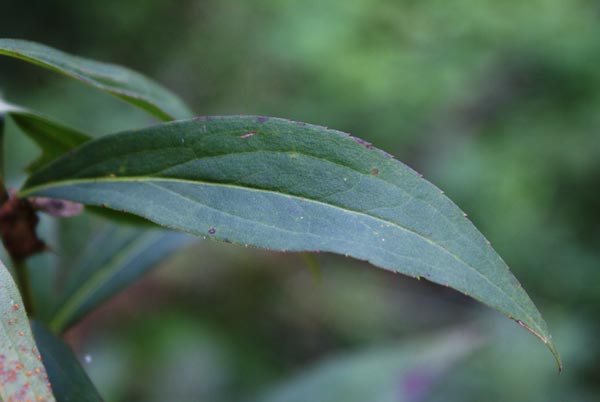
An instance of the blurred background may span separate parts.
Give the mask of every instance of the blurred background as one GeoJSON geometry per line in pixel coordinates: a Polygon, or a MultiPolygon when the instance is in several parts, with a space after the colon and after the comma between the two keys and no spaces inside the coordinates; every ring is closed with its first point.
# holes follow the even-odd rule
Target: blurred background
{"type": "MultiPolygon", "coordinates": [[[[445,191],[469,216],[507,262],[546,318],[566,367],[560,376],[546,347],[512,321],[451,290],[370,267],[366,264],[331,255],[317,255],[318,271],[300,255],[259,251],[206,241],[196,243],[173,255],[145,278],[93,314],[67,335],[106,401],[366,401],[597,401],[600,394],[600,159],[600,4],[599,0],[481,0],[381,0],[227,1],[105,0],[101,2],[31,0],[2,2],[0,36],[34,40],[79,55],[129,66],[161,82],[189,102],[197,114],[255,114],[284,117],[332,127],[356,135],[395,155],[445,191]]],[[[146,114],[83,85],[15,60],[1,58],[0,89],[5,100],[38,110],[88,132],[101,134],[155,123],[146,114]]],[[[14,187],[22,180],[22,169],[39,151],[8,121],[9,176],[14,187]]]]}

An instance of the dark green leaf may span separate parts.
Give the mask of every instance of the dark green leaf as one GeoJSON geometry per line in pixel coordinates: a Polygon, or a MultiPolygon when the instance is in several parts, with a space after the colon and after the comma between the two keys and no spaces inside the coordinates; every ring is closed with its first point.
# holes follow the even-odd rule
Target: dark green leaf
{"type": "Polygon", "coordinates": [[[413,402],[425,400],[430,393],[435,389],[438,382],[467,355],[479,345],[479,340],[472,333],[456,331],[443,334],[430,338],[406,341],[400,345],[381,347],[350,354],[331,357],[319,363],[255,399],[256,402],[366,402],[413,402]]]}
{"type": "Polygon", "coordinates": [[[51,402],[55,400],[47,384],[46,372],[31,333],[28,319],[23,307],[22,299],[11,275],[0,261],[0,396],[0,401],[27,401],[25,400],[51,402]]]}
{"type": "Polygon", "coordinates": [[[0,98],[0,115],[6,114],[10,115],[15,122],[42,150],[42,155],[27,168],[32,172],[47,164],[77,146],[82,144],[92,138],[85,134],[57,122],[52,121],[42,115],[18,106],[13,105],[3,102],[0,98]]]}
{"type": "Polygon", "coordinates": [[[503,261],[457,206],[438,189],[411,169],[363,141],[340,132],[286,120],[260,117],[219,117],[176,122],[109,136],[85,144],[29,179],[20,194],[54,197],[131,212],[165,226],[216,239],[284,251],[329,251],[368,261],[377,266],[454,288],[506,314],[540,338],[559,360],[545,322],[531,300],[503,261]]]}
{"type": "Polygon", "coordinates": [[[194,237],[181,233],[145,228],[141,229],[129,226],[116,226],[111,225],[100,233],[88,246],[78,262],[69,273],[68,280],[62,298],[57,307],[50,322],[50,327],[56,332],[63,332],[100,304],[132,283],[145,273],[154,267],[171,253],[190,241],[194,237]]]}
{"type": "Polygon", "coordinates": [[[23,40],[9,39],[0,39],[0,54],[24,60],[44,67],[79,80],[118,97],[143,109],[163,120],[169,120],[190,117],[191,112],[181,99],[155,82],[132,70],[116,65],[99,62],[71,55],[44,45],[23,40]]]}
{"type": "Polygon", "coordinates": [[[69,346],[63,341],[38,322],[32,320],[32,329],[51,383],[56,398],[58,402],[102,402],[102,399],[95,387],[81,366],[79,362],[69,346]]]}

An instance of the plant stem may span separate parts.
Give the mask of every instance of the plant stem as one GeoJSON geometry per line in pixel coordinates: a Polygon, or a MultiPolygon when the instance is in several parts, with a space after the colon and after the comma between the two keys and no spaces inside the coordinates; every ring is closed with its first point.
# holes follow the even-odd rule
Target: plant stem
{"type": "MultiPolygon", "coordinates": [[[[29,278],[28,268],[25,262],[25,259],[17,258],[12,258],[17,284],[19,288],[24,305],[24,307],[30,317],[34,315],[29,278]]],[[[4,115],[0,114],[0,207],[4,205],[10,198],[9,193],[5,185],[4,178],[4,115]]]]}
{"type": "Polygon", "coordinates": [[[29,279],[28,267],[24,260],[20,259],[21,260],[13,260],[14,268],[17,282],[23,301],[25,310],[30,318],[34,314],[29,279]]]}

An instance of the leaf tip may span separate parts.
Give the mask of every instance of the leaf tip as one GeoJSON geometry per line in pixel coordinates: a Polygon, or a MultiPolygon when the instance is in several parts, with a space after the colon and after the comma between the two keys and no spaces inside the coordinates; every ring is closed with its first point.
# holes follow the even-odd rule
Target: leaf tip
{"type": "Polygon", "coordinates": [[[538,332],[532,328],[527,324],[520,320],[512,318],[515,322],[527,330],[543,342],[548,348],[554,357],[558,367],[559,374],[562,373],[564,366],[561,358],[556,347],[552,341],[551,335],[545,336],[538,332]]]}

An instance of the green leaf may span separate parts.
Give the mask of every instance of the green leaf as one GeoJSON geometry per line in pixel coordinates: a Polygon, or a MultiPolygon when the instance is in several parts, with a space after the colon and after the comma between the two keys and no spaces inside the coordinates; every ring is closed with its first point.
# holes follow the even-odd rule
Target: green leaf
{"type": "Polygon", "coordinates": [[[479,346],[480,340],[472,333],[465,331],[455,331],[421,339],[408,340],[399,345],[389,345],[331,357],[318,363],[254,399],[255,402],[365,402],[411,402],[425,400],[444,376],[450,372],[458,363],[479,346]]]}
{"type": "Polygon", "coordinates": [[[27,400],[51,402],[55,400],[47,383],[46,372],[32,335],[27,316],[24,310],[21,297],[11,275],[0,261],[0,396],[0,401],[23,401],[27,400]]]}
{"type": "MultiPolygon", "coordinates": [[[[90,140],[92,137],[63,124],[52,120],[38,113],[19,106],[7,103],[0,98],[0,129],[3,123],[2,116],[9,115],[26,135],[30,138],[40,147],[42,154],[26,168],[29,173],[35,172],[72,149],[90,140]]],[[[137,216],[125,213],[90,206],[86,209],[95,214],[102,216],[115,222],[143,226],[154,226],[153,224],[137,216]]],[[[4,133],[0,130],[0,136],[4,133]]]]}
{"type": "Polygon", "coordinates": [[[137,214],[164,226],[220,240],[283,251],[328,251],[368,261],[377,266],[454,288],[508,315],[542,340],[559,360],[546,324],[531,300],[503,261],[457,206],[437,188],[406,166],[361,140],[343,133],[312,125],[265,117],[219,117],[176,122],[117,134],[89,142],[30,178],[20,196],[45,196],[104,206],[137,214]]]}
{"type": "Polygon", "coordinates": [[[141,229],[129,226],[115,226],[111,225],[100,233],[89,245],[81,257],[79,263],[75,265],[69,273],[65,290],[50,322],[50,327],[57,333],[63,332],[96,307],[132,283],[155,266],[162,260],[194,238],[186,234],[161,230],[141,229]]]}
{"type": "Polygon", "coordinates": [[[134,71],[117,65],[98,62],[69,54],[53,48],[40,44],[23,40],[9,39],[0,39],[0,54],[24,60],[79,80],[122,99],[145,110],[163,120],[169,120],[190,117],[191,112],[181,99],[155,82],[134,71]]]}
{"type": "Polygon", "coordinates": [[[32,328],[36,341],[41,353],[55,395],[58,402],[102,402],[102,398],[87,375],[69,346],[40,323],[32,320],[32,328]]]}
{"type": "Polygon", "coordinates": [[[0,98],[0,115],[8,114],[23,131],[28,136],[42,149],[42,155],[28,167],[28,171],[34,171],[51,162],[65,153],[91,139],[91,137],[65,125],[51,120],[42,115],[24,108],[3,102],[0,98]]]}

